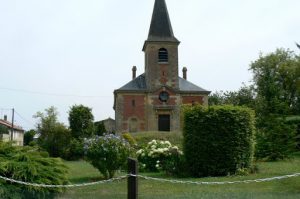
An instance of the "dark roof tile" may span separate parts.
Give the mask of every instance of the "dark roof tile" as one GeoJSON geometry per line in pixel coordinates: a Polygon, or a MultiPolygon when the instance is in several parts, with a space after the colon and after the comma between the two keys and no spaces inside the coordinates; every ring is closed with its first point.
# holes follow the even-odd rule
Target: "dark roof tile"
{"type": "MultiPolygon", "coordinates": [[[[147,91],[147,88],[145,74],[142,74],[122,87],[116,90],[117,91],[134,91],[132,92],[141,91],[147,91]]],[[[180,77],[179,78],[179,91],[181,92],[185,92],[210,93],[210,91],[208,91],[186,80],[180,77]]]]}
{"type": "Polygon", "coordinates": [[[167,7],[165,0],[156,0],[155,3],[149,32],[147,41],[162,41],[175,42],[179,42],[175,37],[173,33],[173,31],[168,12],[167,7]]]}
{"type": "Polygon", "coordinates": [[[179,78],[179,90],[182,92],[197,92],[210,93],[210,91],[208,91],[188,81],[180,77],[179,78]]]}
{"type": "Polygon", "coordinates": [[[128,83],[122,87],[116,90],[119,91],[134,91],[147,90],[146,82],[145,78],[145,74],[143,74],[139,76],[128,83]]]}

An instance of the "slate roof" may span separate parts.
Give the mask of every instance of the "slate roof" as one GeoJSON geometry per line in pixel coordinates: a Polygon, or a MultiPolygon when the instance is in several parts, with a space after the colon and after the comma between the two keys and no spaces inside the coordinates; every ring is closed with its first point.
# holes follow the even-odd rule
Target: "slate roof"
{"type": "Polygon", "coordinates": [[[179,90],[182,92],[195,92],[210,93],[210,91],[208,91],[188,81],[180,77],[179,78],[179,90]]]}
{"type": "Polygon", "coordinates": [[[147,41],[162,41],[175,42],[179,42],[175,37],[173,33],[172,27],[169,16],[166,3],[165,0],[156,0],[155,3],[149,32],[147,41]]]}
{"type": "Polygon", "coordinates": [[[128,83],[122,87],[116,90],[119,91],[146,91],[147,89],[146,83],[145,74],[143,74],[139,76],[128,83]]]}
{"type": "MultiPolygon", "coordinates": [[[[136,92],[140,91],[143,92],[147,91],[147,87],[146,83],[145,74],[142,74],[122,87],[116,90],[116,92],[121,91],[136,92]]],[[[192,92],[201,93],[210,93],[210,91],[208,91],[186,80],[180,77],[179,78],[179,92],[185,92],[194,93],[192,92]]]]}

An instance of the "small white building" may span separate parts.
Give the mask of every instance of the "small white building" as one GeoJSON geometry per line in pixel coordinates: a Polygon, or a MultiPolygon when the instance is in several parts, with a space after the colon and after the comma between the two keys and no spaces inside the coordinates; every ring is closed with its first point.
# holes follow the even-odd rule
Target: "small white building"
{"type": "Polygon", "coordinates": [[[15,145],[22,146],[23,146],[24,138],[24,131],[20,126],[14,125],[12,127],[12,122],[11,124],[8,120],[7,122],[7,117],[4,117],[4,119],[0,119],[0,126],[6,127],[8,129],[8,133],[6,134],[0,134],[0,140],[5,141],[11,141],[11,137],[13,142],[14,140],[15,144],[15,145]]]}

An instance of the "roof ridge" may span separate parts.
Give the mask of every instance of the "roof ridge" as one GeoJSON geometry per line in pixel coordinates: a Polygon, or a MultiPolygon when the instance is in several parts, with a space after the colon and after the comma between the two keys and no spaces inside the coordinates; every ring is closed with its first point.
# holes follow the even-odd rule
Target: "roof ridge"
{"type": "MultiPolygon", "coordinates": [[[[12,123],[6,120],[0,119],[0,124],[5,125],[7,127],[12,128],[12,123]]],[[[22,127],[14,124],[13,128],[16,130],[24,130],[22,127]]]]}

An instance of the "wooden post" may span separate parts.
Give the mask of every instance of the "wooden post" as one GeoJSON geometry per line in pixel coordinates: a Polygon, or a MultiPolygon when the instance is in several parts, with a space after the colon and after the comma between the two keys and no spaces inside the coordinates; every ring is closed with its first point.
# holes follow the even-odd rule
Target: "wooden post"
{"type": "MultiPolygon", "coordinates": [[[[128,179],[128,199],[138,199],[138,177],[134,176],[129,176],[128,179]]],[[[129,174],[137,175],[138,173],[138,161],[136,159],[128,158],[128,174],[131,175],[129,174]]]]}
{"type": "Polygon", "coordinates": [[[14,112],[15,112],[13,107],[12,112],[12,121],[11,125],[12,123],[11,128],[11,141],[13,141],[13,136],[14,138],[13,134],[14,136],[14,112]]]}

